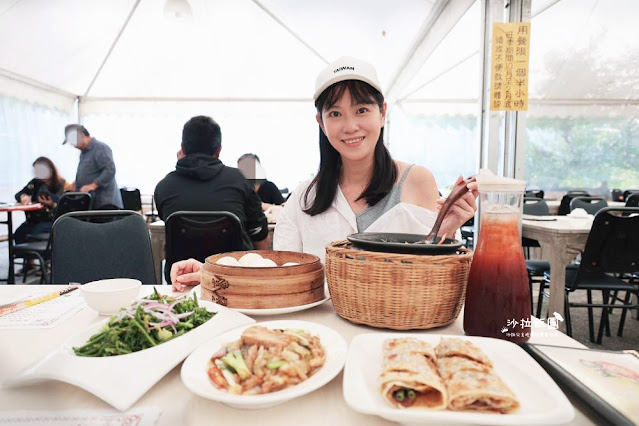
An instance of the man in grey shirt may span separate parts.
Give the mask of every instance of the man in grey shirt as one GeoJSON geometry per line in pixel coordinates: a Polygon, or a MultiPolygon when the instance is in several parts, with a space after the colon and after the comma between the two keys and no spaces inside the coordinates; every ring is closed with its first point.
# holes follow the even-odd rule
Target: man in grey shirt
{"type": "Polygon", "coordinates": [[[70,124],[65,127],[65,137],[64,144],[68,143],[81,151],[75,182],[71,184],[70,190],[75,191],[92,193],[92,209],[116,208],[124,208],[120,192],[115,177],[116,170],[111,149],[104,143],[92,137],[84,126],[77,124],[70,124]]]}

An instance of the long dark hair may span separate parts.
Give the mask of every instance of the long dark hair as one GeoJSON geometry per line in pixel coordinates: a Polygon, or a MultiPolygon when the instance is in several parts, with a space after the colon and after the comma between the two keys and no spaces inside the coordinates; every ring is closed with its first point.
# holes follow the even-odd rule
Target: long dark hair
{"type": "Polygon", "coordinates": [[[63,188],[63,184],[64,180],[59,176],[57,169],[54,164],[49,158],[41,156],[36,159],[33,163],[33,167],[38,163],[43,163],[49,166],[51,170],[51,175],[50,179],[51,183],[48,187],[51,192],[56,193],[60,192],[63,188]]]}
{"type": "MultiPolygon", "coordinates": [[[[342,164],[341,156],[330,143],[324,132],[320,128],[319,135],[320,163],[318,173],[304,193],[304,212],[312,216],[322,213],[328,209],[336,196],[342,164]],[[315,187],[315,196],[309,207],[309,193],[315,187]]],[[[372,176],[366,188],[356,200],[365,199],[369,206],[373,206],[390,192],[397,178],[398,170],[383,142],[384,127],[382,128],[374,152],[374,164],[372,176]]],[[[358,80],[347,80],[330,85],[316,100],[315,106],[320,117],[323,111],[335,105],[348,89],[355,102],[363,104],[376,104],[382,111],[384,102],[384,96],[369,84],[358,80]]]]}

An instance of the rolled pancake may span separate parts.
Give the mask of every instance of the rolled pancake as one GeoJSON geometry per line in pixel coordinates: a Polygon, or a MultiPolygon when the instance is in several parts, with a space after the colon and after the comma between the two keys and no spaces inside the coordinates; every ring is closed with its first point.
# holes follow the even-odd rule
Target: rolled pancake
{"type": "Polygon", "coordinates": [[[453,374],[451,378],[446,382],[446,386],[449,397],[449,408],[452,410],[475,411],[499,413],[507,414],[515,411],[520,407],[516,397],[508,387],[496,374],[469,370],[462,370],[453,374]]]}
{"type": "Polygon", "coordinates": [[[437,410],[446,409],[448,402],[445,387],[437,372],[434,355],[434,349],[427,343],[413,338],[403,338],[384,341],[382,372],[379,377],[380,389],[385,399],[394,407],[400,408],[415,407],[437,410]],[[406,398],[400,402],[394,397],[395,391],[402,390],[415,390],[417,396],[412,399],[406,398]]]}
{"type": "Polygon", "coordinates": [[[437,358],[449,357],[453,356],[464,357],[483,364],[492,369],[492,364],[489,358],[476,346],[469,341],[456,338],[442,338],[439,344],[436,348],[436,354],[437,358]]]}
{"type": "Polygon", "coordinates": [[[451,378],[456,372],[464,370],[482,372],[487,373],[491,372],[492,368],[486,365],[464,357],[454,356],[449,357],[437,358],[437,367],[441,378],[445,382],[451,378]]]}

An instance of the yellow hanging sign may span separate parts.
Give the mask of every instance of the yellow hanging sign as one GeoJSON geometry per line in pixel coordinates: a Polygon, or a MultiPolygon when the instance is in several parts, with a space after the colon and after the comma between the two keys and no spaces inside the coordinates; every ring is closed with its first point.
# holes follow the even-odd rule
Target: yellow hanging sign
{"type": "Polygon", "coordinates": [[[530,23],[493,23],[492,53],[491,90],[490,110],[517,111],[524,111],[528,109],[529,58],[530,28],[530,23]]]}

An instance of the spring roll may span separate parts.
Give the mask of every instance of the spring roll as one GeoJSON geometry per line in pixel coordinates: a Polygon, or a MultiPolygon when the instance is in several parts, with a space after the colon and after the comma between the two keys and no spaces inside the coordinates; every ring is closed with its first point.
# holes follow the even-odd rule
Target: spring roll
{"type": "Polygon", "coordinates": [[[448,408],[452,410],[465,411],[474,411],[498,413],[510,413],[516,411],[519,407],[519,403],[515,395],[501,379],[495,374],[490,359],[476,346],[469,341],[455,338],[443,338],[436,348],[438,372],[445,383],[448,395],[448,408]]]}
{"type": "Polygon", "coordinates": [[[488,412],[505,414],[515,412],[519,407],[519,403],[516,397],[508,387],[497,375],[492,372],[488,373],[471,370],[462,370],[457,372],[447,381],[446,385],[449,396],[449,406],[450,410],[488,412]]]}
{"type": "Polygon", "coordinates": [[[449,357],[437,358],[437,366],[439,374],[444,382],[448,381],[456,372],[463,370],[474,371],[488,373],[492,371],[491,367],[473,360],[464,357],[454,356],[449,357]]]}
{"type": "Polygon", "coordinates": [[[425,342],[411,338],[401,338],[384,341],[382,372],[379,379],[380,389],[385,399],[394,407],[400,408],[415,407],[436,410],[446,409],[448,402],[445,387],[437,372],[435,352],[432,346],[425,342]]]}
{"type": "Polygon", "coordinates": [[[449,357],[454,356],[463,357],[485,365],[492,369],[492,364],[490,360],[479,348],[469,341],[457,338],[442,338],[439,344],[436,348],[436,356],[439,358],[449,357]]]}

